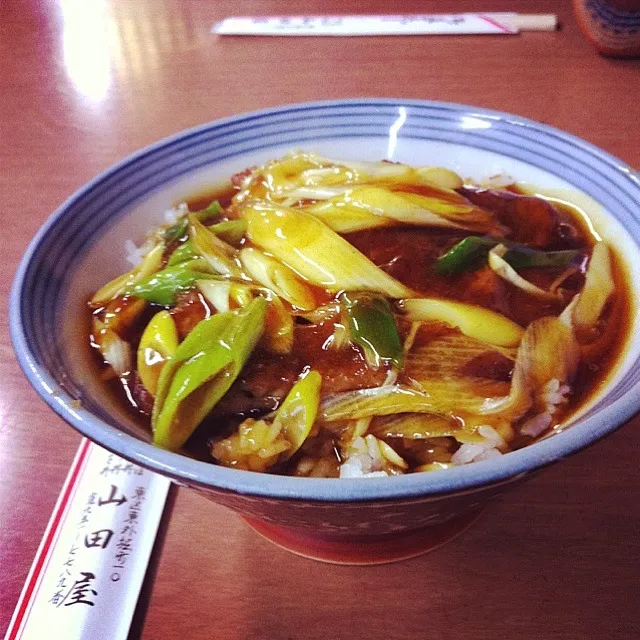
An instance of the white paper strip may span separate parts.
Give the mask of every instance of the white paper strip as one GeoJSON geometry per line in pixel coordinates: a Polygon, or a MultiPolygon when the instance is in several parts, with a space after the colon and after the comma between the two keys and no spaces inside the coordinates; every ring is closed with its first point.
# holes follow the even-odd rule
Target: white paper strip
{"type": "Polygon", "coordinates": [[[170,481],[120,458],[84,439],[70,470],[32,566],[4,640],[42,640],[46,638],[63,638],[67,640],[123,640],[127,637],[167,496],[170,481]]]}
{"type": "MultiPolygon", "coordinates": [[[[392,35],[455,34],[518,34],[517,20],[519,15],[512,13],[464,13],[456,14],[401,15],[375,16],[371,15],[351,16],[294,16],[272,17],[229,17],[214,25],[212,31],[219,35],[306,36],[359,36],[392,35]]],[[[555,15],[552,20],[555,28],[555,15]]]]}

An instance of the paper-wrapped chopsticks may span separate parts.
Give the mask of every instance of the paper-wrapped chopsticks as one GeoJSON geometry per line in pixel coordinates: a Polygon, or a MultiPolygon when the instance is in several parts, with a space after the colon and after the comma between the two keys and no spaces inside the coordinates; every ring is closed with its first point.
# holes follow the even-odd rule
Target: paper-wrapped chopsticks
{"type": "Polygon", "coordinates": [[[60,638],[67,640],[123,640],[127,637],[165,504],[170,481],[120,458],[83,439],[69,472],[33,563],[4,640],[38,640],[60,638]]]}
{"type": "Polygon", "coordinates": [[[212,31],[218,35],[229,36],[249,35],[258,36],[354,36],[399,35],[496,34],[516,34],[523,30],[550,31],[557,29],[558,24],[556,15],[550,14],[522,14],[504,13],[421,14],[389,15],[353,15],[242,17],[229,17],[214,25],[212,31]]]}

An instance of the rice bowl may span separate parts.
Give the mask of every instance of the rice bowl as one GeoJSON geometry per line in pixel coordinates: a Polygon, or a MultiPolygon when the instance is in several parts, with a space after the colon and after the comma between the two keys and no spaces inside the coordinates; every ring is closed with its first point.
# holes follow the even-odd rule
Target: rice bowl
{"type": "MultiPolygon", "coordinates": [[[[630,327],[625,346],[602,390],[569,419],[569,428],[513,453],[442,471],[363,480],[281,477],[215,466],[151,446],[149,438],[95,379],[90,353],[78,348],[78,327],[87,327],[83,302],[108,279],[126,271],[125,240],[142,238],[161,212],[237,172],[303,145],[329,157],[401,161],[418,166],[426,154],[465,177],[480,178],[505,173],[520,181],[543,185],[560,195],[570,190],[599,204],[591,217],[599,235],[611,243],[627,272],[640,256],[640,180],[622,162],[568,134],[510,115],[457,105],[399,100],[355,100],[291,106],[223,120],[178,135],[145,149],[106,172],[69,199],[44,225],[25,254],[11,292],[11,336],[23,370],[45,401],[76,429],[113,452],[204,493],[208,497],[260,521],[308,531],[323,531],[342,536],[408,531],[449,520],[469,512],[513,482],[598,440],[637,413],[640,394],[640,332],[638,328],[638,284],[630,281],[630,327]],[[123,247],[121,260],[113,259],[113,247],[123,247]]],[[[551,402],[562,389],[554,385],[547,390],[551,402]]],[[[531,423],[532,434],[541,426],[531,423]]]]}

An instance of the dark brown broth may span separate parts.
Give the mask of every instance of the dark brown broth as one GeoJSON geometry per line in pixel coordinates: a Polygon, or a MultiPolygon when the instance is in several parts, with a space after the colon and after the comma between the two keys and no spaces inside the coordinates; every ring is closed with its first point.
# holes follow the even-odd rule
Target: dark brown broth
{"type": "MultiPolygon", "coordinates": [[[[538,317],[560,314],[565,303],[544,303],[502,280],[487,268],[454,276],[442,276],[433,272],[433,266],[438,257],[469,234],[456,232],[398,226],[350,233],[344,237],[386,272],[424,296],[442,297],[480,305],[505,315],[524,327],[538,317]]],[[[319,370],[331,391],[347,389],[349,381],[361,380],[350,388],[362,388],[381,384],[387,372],[370,370],[356,347],[338,351],[328,351],[322,347],[333,331],[332,322],[322,325],[296,326],[293,352],[285,357],[258,350],[251,357],[232,389],[207,420],[202,423],[184,447],[184,454],[210,462],[209,445],[211,438],[226,434],[245,416],[253,416],[273,410],[305,365],[319,370]],[[242,407],[242,394],[251,399],[261,395],[266,399],[262,411],[238,410],[233,418],[225,408],[242,407]]],[[[616,295],[601,321],[601,334],[595,350],[584,357],[572,386],[571,403],[558,416],[563,421],[576,411],[598,391],[619,359],[630,324],[627,277],[620,267],[620,261],[613,250],[616,295]]],[[[554,203],[562,224],[570,226],[578,232],[571,237],[554,236],[552,244],[554,250],[580,247],[589,253],[595,241],[584,221],[569,208],[554,203]]],[[[388,440],[397,450],[415,465],[439,459],[443,446],[441,438],[431,441],[404,443],[388,440]]],[[[188,200],[190,210],[199,211],[217,199],[226,209],[236,191],[229,186],[212,192],[204,192],[188,200]]],[[[149,417],[136,403],[127,387],[115,377],[105,383],[131,410],[135,418],[148,429],[149,417]]],[[[521,271],[521,276],[544,288],[561,273],[562,269],[529,269],[521,271]]],[[[198,304],[189,310],[188,326],[207,315],[207,304],[199,295],[198,304]]],[[[325,433],[307,446],[309,453],[328,446],[327,440],[337,447],[339,439],[325,433]]],[[[577,293],[583,285],[583,276],[578,276],[568,282],[569,294],[577,293]]],[[[277,472],[292,473],[302,452],[277,472]]],[[[428,188],[417,190],[413,187],[407,190],[429,196],[438,195],[428,188]]],[[[141,336],[137,335],[131,344],[136,348],[141,336]]],[[[131,389],[135,384],[133,378],[126,382],[131,389]]],[[[332,297],[323,292],[325,302],[332,297]]]]}

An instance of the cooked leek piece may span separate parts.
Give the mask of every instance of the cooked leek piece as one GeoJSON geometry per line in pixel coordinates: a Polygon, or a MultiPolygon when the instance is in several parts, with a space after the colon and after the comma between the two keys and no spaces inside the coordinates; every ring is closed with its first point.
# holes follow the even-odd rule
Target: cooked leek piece
{"type": "Polygon", "coordinates": [[[440,167],[419,167],[415,168],[405,164],[386,162],[360,162],[325,158],[314,154],[296,154],[307,161],[317,166],[305,170],[301,174],[303,184],[327,184],[357,182],[375,183],[392,181],[404,184],[419,184],[445,190],[453,190],[461,187],[463,183],[461,179],[455,172],[440,167]]]}
{"type": "Polygon", "coordinates": [[[137,353],[137,371],[144,386],[151,395],[155,396],[157,389],[158,378],[166,360],[173,356],[178,347],[178,335],[175,323],[168,311],[164,310],[157,313],[151,320],[145,329],[141,337],[137,353]]]}
{"type": "Polygon", "coordinates": [[[281,299],[270,290],[250,284],[240,283],[230,280],[216,279],[198,280],[197,286],[208,302],[220,313],[224,313],[233,308],[242,308],[248,306],[257,295],[265,298],[269,303],[266,315],[264,332],[262,337],[261,344],[264,348],[275,353],[282,354],[290,353],[293,346],[294,332],[294,317],[285,307],[281,299]]]}
{"type": "Polygon", "coordinates": [[[344,305],[346,320],[350,340],[361,347],[370,366],[378,368],[384,363],[389,363],[397,369],[402,367],[404,358],[403,347],[394,316],[387,300],[382,297],[359,294],[343,294],[341,299],[344,305]]]}
{"type": "Polygon", "coordinates": [[[98,290],[91,299],[91,304],[99,304],[115,298],[121,295],[138,282],[148,277],[160,269],[162,262],[164,247],[164,243],[159,243],[147,253],[140,264],[130,271],[116,278],[98,290]]]}
{"type": "Polygon", "coordinates": [[[166,265],[170,267],[191,260],[196,259],[200,257],[191,241],[187,240],[174,250],[166,265]]]}
{"type": "Polygon", "coordinates": [[[587,270],[584,286],[573,309],[572,318],[576,330],[583,331],[593,328],[600,317],[606,303],[614,291],[615,287],[612,272],[610,253],[607,245],[603,242],[598,242],[594,247],[587,270]]]}
{"type": "Polygon", "coordinates": [[[114,331],[120,335],[125,335],[138,320],[147,307],[147,302],[133,297],[119,297],[109,302],[99,311],[93,317],[94,327],[94,331],[98,332],[104,329],[109,329],[114,331]]]}
{"type": "Polygon", "coordinates": [[[293,347],[294,337],[294,319],[290,312],[287,310],[279,297],[274,295],[268,296],[269,303],[265,323],[265,328],[261,344],[268,350],[280,354],[285,354],[290,353],[293,347]]]}
{"type": "Polygon", "coordinates": [[[407,469],[409,465],[407,463],[390,445],[383,440],[380,439],[376,439],[380,451],[383,457],[390,463],[402,469],[407,469]]]}
{"type": "Polygon", "coordinates": [[[183,237],[187,233],[188,227],[188,221],[185,217],[181,217],[171,226],[167,228],[164,232],[164,241],[168,244],[176,241],[183,237]]]}
{"type": "Polygon", "coordinates": [[[347,207],[351,210],[359,210],[406,224],[421,226],[428,226],[489,232],[497,232],[501,228],[492,214],[477,208],[459,195],[446,200],[413,193],[399,192],[380,186],[363,185],[350,188],[307,188],[297,189],[287,193],[288,198],[323,200],[323,196],[329,195],[331,204],[336,208],[347,207]]]}
{"type": "Polygon", "coordinates": [[[425,413],[439,413],[433,403],[429,394],[413,389],[397,385],[364,389],[336,394],[324,398],[321,404],[320,417],[326,422],[349,420],[356,420],[372,416],[382,416],[404,412],[425,413]]]}
{"type": "Polygon", "coordinates": [[[209,222],[211,218],[215,217],[222,213],[223,209],[218,200],[213,200],[205,209],[198,211],[193,214],[200,222],[204,223],[209,222]]]}
{"type": "Polygon", "coordinates": [[[453,246],[435,262],[433,269],[435,273],[444,275],[457,274],[476,269],[485,265],[489,251],[499,244],[503,244],[509,249],[502,256],[506,262],[516,269],[535,267],[566,267],[581,254],[576,250],[550,251],[538,251],[523,245],[494,238],[478,236],[468,236],[453,246]]]}
{"type": "Polygon", "coordinates": [[[560,317],[543,317],[533,321],[528,325],[518,349],[509,395],[502,399],[488,399],[480,412],[486,415],[502,411],[509,412],[515,417],[522,416],[537,400],[540,404],[539,409],[543,411],[553,411],[545,401],[543,391],[546,384],[555,379],[561,385],[571,381],[576,372],[580,357],[580,349],[572,329],[566,325],[560,317]]]}
{"type": "Polygon", "coordinates": [[[316,218],[303,212],[288,208],[255,203],[242,207],[241,214],[248,224],[247,234],[251,241],[284,263],[309,282],[335,292],[343,290],[364,290],[381,292],[392,298],[409,297],[413,294],[409,289],[383,271],[345,240],[316,218]]]}
{"type": "MultiPolygon", "coordinates": [[[[164,240],[167,245],[184,237],[188,233],[189,221],[186,215],[181,215],[174,224],[164,230],[164,240]]],[[[199,221],[203,223],[207,221],[211,218],[220,214],[223,210],[219,202],[214,200],[204,209],[190,214],[199,221]]],[[[178,212],[185,214],[189,214],[186,202],[178,206],[178,212]]]]}
{"type": "Polygon", "coordinates": [[[197,280],[196,283],[198,288],[207,301],[212,305],[217,312],[224,313],[230,310],[230,293],[232,284],[230,280],[226,279],[216,279],[212,278],[197,280]]]}
{"type": "Polygon", "coordinates": [[[160,374],[152,417],[155,444],[174,451],[182,446],[198,425],[230,388],[264,331],[267,303],[264,298],[256,298],[246,308],[215,315],[200,322],[182,342],[171,359],[167,360],[160,374]]]}
{"type": "Polygon", "coordinates": [[[265,471],[276,464],[284,462],[297,452],[309,435],[314,424],[318,408],[322,378],[318,372],[311,370],[295,383],[272,420],[265,419],[259,420],[247,419],[240,424],[236,433],[214,443],[211,449],[212,456],[221,464],[238,468],[260,471],[265,471]]]}
{"type": "Polygon", "coordinates": [[[504,316],[482,307],[466,303],[434,298],[415,298],[401,301],[400,306],[409,320],[425,322],[441,322],[457,328],[466,335],[489,344],[504,347],[513,347],[518,345],[524,333],[524,329],[504,316]]]}
{"type": "Polygon", "coordinates": [[[104,360],[113,370],[117,376],[124,376],[132,370],[133,361],[132,350],[130,344],[122,339],[114,330],[108,329],[103,329],[95,339],[104,360]]]}
{"type": "Polygon", "coordinates": [[[336,196],[336,189],[343,190],[345,186],[397,187],[404,190],[408,185],[418,185],[432,190],[434,198],[460,202],[466,202],[455,190],[463,185],[461,178],[452,171],[437,167],[424,167],[414,168],[403,164],[384,162],[353,162],[323,158],[315,154],[298,152],[290,154],[279,160],[275,160],[255,169],[245,182],[242,189],[235,199],[239,204],[255,198],[288,205],[297,200],[322,200],[336,196]]]}
{"type": "Polygon", "coordinates": [[[302,445],[308,436],[316,419],[320,398],[320,392],[322,381],[321,375],[316,371],[310,370],[298,381],[294,385],[278,410],[273,423],[274,428],[278,428],[283,436],[290,444],[286,457],[293,455],[302,445]]]}
{"type": "Polygon", "coordinates": [[[513,365],[513,361],[508,350],[492,346],[455,331],[451,331],[428,340],[426,344],[416,343],[408,353],[405,366],[402,372],[401,382],[419,387],[429,394],[431,403],[436,411],[443,414],[475,414],[482,408],[487,398],[501,399],[508,395],[511,387],[507,377],[513,365]],[[502,377],[507,379],[495,379],[485,372],[486,357],[497,359],[504,365],[502,377]]]}
{"type": "Polygon", "coordinates": [[[356,162],[324,159],[325,162],[342,165],[362,182],[394,182],[406,184],[411,183],[434,187],[446,191],[452,191],[463,186],[462,179],[454,172],[443,168],[435,167],[412,167],[407,164],[383,162],[356,162]]]}
{"type": "Polygon", "coordinates": [[[453,436],[456,432],[461,430],[461,424],[447,415],[411,413],[403,413],[401,414],[375,418],[369,428],[369,432],[380,438],[396,438],[423,439],[453,436]]]}
{"type": "Polygon", "coordinates": [[[298,277],[294,271],[274,258],[257,249],[245,248],[239,252],[239,258],[246,273],[255,281],[268,288],[295,307],[302,310],[310,310],[316,307],[315,297],[311,288],[298,277]]]}
{"type": "Polygon", "coordinates": [[[298,176],[303,175],[306,170],[315,169],[321,166],[321,160],[317,159],[313,154],[299,153],[285,155],[282,159],[270,162],[260,168],[257,172],[268,189],[276,193],[298,186],[300,183],[298,176]]]}
{"type": "Polygon", "coordinates": [[[186,262],[182,262],[174,266],[168,267],[150,276],[139,281],[124,292],[127,294],[157,304],[167,306],[175,304],[178,293],[192,287],[200,279],[206,278],[210,269],[209,264],[202,259],[195,259],[186,262]]]}
{"type": "Polygon", "coordinates": [[[341,234],[364,230],[391,226],[397,224],[394,220],[371,212],[348,203],[343,202],[341,198],[338,202],[329,200],[305,206],[303,210],[317,217],[333,230],[341,234]]]}
{"type": "Polygon", "coordinates": [[[320,324],[329,320],[336,319],[340,316],[341,310],[341,305],[337,302],[331,302],[308,312],[297,312],[295,315],[304,319],[313,324],[320,324]]]}
{"type": "Polygon", "coordinates": [[[124,298],[120,297],[108,302],[104,308],[94,313],[92,320],[92,342],[99,350],[104,360],[118,376],[122,376],[131,371],[133,363],[131,345],[120,336],[127,333],[147,307],[146,301],[133,298],[124,298]]]}
{"type": "Polygon", "coordinates": [[[219,237],[225,242],[234,246],[238,246],[243,238],[246,231],[246,222],[242,220],[227,220],[207,227],[210,231],[219,237]]]}
{"type": "Polygon", "coordinates": [[[236,277],[241,277],[242,273],[235,258],[235,250],[199,221],[194,214],[188,214],[189,226],[189,236],[194,247],[201,256],[207,261],[215,273],[236,277]]]}
{"type": "Polygon", "coordinates": [[[556,301],[561,300],[561,296],[556,292],[552,292],[544,290],[528,281],[518,274],[515,270],[503,257],[508,250],[504,245],[500,244],[489,251],[488,258],[489,267],[499,276],[508,282],[533,296],[546,300],[556,301]]]}

